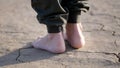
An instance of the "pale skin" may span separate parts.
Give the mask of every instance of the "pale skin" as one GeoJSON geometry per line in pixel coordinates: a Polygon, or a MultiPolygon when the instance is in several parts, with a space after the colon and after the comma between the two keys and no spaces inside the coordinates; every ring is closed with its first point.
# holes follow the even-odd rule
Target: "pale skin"
{"type": "Polygon", "coordinates": [[[66,36],[66,40],[70,43],[73,48],[78,48],[76,49],[83,47],[85,45],[85,41],[82,31],[82,27],[81,23],[72,24],[68,23],[66,26],[66,32],[65,36],[62,32],[56,33],[48,33],[48,35],[44,36],[46,37],[36,39],[33,43],[32,41],[32,44],[34,48],[43,49],[53,53],[61,53],[65,52],[66,49],[64,40],[66,36]]]}

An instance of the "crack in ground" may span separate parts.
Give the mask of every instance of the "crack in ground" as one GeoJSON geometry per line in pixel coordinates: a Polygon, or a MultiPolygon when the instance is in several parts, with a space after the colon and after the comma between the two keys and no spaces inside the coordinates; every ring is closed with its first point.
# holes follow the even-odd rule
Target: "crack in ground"
{"type": "MultiPolygon", "coordinates": [[[[117,59],[118,57],[118,62],[120,62],[120,53],[118,54],[114,53],[102,52],[95,52],[85,51],[81,51],[79,52],[90,53],[100,53],[108,55],[112,55],[116,56],[117,59]]],[[[78,52],[77,50],[76,52],[78,52]]]]}
{"type": "Polygon", "coordinates": [[[102,28],[106,27],[102,24],[100,24],[101,26],[100,30],[102,31],[106,31],[102,28]]]}
{"type": "Polygon", "coordinates": [[[21,55],[21,50],[25,49],[29,49],[34,47],[28,47],[26,48],[20,48],[18,51],[18,56],[16,57],[16,61],[21,62],[19,63],[23,63],[25,62],[19,59],[21,55]]]}
{"type": "Polygon", "coordinates": [[[120,52],[118,55],[119,61],[120,63],[120,52]]]}
{"type": "MultiPolygon", "coordinates": [[[[113,53],[103,52],[96,52],[84,51],[74,51],[77,52],[90,53],[100,53],[108,55],[112,55],[116,56],[117,59],[118,57],[118,61],[120,64],[120,53],[116,54],[117,53],[113,53]]],[[[21,55],[21,50],[25,49],[29,49],[34,47],[29,47],[27,48],[22,48],[18,50],[18,56],[16,57],[16,61],[23,63],[26,62],[19,59],[21,55]]],[[[64,67],[65,65],[65,68],[68,66],[66,65],[62,63],[61,63],[64,67]]],[[[117,47],[116,41],[115,44],[117,47]]]]}
{"type": "Polygon", "coordinates": [[[24,62],[20,60],[19,59],[20,55],[21,57],[21,51],[20,53],[21,49],[19,49],[18,52],[18,56],[16,57],[16,61],[20,62],[24,62]]]}
{"type": "MultiPolygon", "coordinates": [[[[117,56],[119,63],[120,61],[120,53],[119,52],[117,56]]],[[[114,43],[117,48],[118,44],[117,46],[117,40],[115,40],[114,43]]]]}

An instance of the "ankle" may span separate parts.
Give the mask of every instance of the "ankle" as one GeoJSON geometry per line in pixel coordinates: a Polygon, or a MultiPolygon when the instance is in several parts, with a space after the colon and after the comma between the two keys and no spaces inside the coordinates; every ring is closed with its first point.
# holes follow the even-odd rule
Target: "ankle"
{"type": "Polygon", "coordinates": [[[82,30],[83,28],[81,23],[69,23],[66,25],[66,29],[70,29],[79,28],[82,30]]]}

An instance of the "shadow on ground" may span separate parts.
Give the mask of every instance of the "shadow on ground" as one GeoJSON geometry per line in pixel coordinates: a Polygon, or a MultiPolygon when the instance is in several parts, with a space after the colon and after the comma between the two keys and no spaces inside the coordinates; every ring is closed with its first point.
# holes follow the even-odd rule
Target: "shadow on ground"
{"type": "MultiPolygon", "coordinates": [[[[37,61],[41,60],[48,59],[54,56],[58,56],[61,54],[56,54],[48,52],[44,50],[38,49],[33,48],[30,42],[26,44],[26,46],[14,51],[9,53],[5,55],[0,57],[0,67],[4,66],[17,64],[30,62],[37,61]]],[[[72,51],[73,49],[73,48],[67,45],[69,45],[66,41],[67,51],[72,51]]]]}

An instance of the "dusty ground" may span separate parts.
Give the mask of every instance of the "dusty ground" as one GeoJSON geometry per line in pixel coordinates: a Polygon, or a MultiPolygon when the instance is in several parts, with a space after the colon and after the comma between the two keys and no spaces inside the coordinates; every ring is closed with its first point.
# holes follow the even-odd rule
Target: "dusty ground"
{"type": "Polygon", "coordinates": [[[46,33],[46,29],[44,25],[40,25],[36,19],[36,14],[32,8],[31,9],[31,5],[30,0],[0,0],[0,68],[120,68],[120,0],[90,0],[90,4],[91,8],[89,12],[88,13],[81,16],[81,20],[84,28],[84,32],[86,39],[86,46],[82,48],[77,50],[73,49],[67,44],[66,43],[67,49],[66,53],[61,54],[54,54],[47,52],[43,50],[38,50],[31,47],[28,46],[30,46],[30,42],[37,38],[38,36],[43,37],[46,33]]]}

